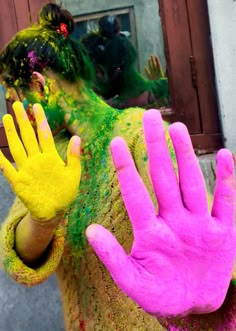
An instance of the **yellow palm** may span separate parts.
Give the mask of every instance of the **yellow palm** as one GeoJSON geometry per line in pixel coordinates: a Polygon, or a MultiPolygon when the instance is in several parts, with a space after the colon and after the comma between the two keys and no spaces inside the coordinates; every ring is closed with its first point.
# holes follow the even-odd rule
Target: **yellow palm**
{"type": "Polygon", "coordinates": [[[58,156],[51,131],[49,127],[42,107],[38,104],[34,105],[34,113],[37,126],[37,138],[24,110],[23,105],[19,102],[15,102],[13,107],[20,130],[22,142],[18,135],[11,115],[8,114],[3,117],[3,122],[9,145],[10,150],[16,164],[16,168],[0,153],[0,167],[3,173],[9,182],[13,190],[26,206],[34,218],[40,220],[48,220],[54,217],[57,213],[66,209],[71,202],[75,199],[78,189],[81,173],[81,169],[79,156],[80,152],[80,138],[76,136],[72,137],[69,143],[67,153],[67,161],[66,163],[58,156]]]}

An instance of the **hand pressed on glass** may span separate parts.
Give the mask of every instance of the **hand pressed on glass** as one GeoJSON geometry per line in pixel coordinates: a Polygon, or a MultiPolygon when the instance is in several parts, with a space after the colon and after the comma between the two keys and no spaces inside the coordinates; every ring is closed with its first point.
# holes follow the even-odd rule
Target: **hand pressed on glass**
{"type": "Polygon", "coordinates": [[[160,61],[157,55],[151,55],[148,60],[147,65],[144,67],[145,73],[148,79],[153,80],[161,79],[161,78],[165,77],[160,61]]]}

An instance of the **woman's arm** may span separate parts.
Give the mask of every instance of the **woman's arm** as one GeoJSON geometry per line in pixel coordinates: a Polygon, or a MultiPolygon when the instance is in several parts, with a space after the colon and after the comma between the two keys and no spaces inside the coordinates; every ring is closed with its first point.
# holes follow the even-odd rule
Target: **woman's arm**
{"type": "Polygon", "coordinates": [[[4,116],[3,121],[9,145],[10,150],[16,165],[16,169],[0,152],[0,167],[3,173],[9,182],[13,190],[29,211],[19,222],[16,228],[15,235],[15,248],[20,257],[27,263],[32,263],[40,257],[46,249],[55,234],[55,231],[58,225],[63,219],[64,212],[71,202],[75,199],[78,189],[81,170],[79,157],[80,149],[80,139],[76,136],[71,138],[67,152],[67,162],[65,163],[59,156],[56,150],[53,138],[44,113],[40,105],[34,105],[34,113],[37,125],[37,138],[32,128],[25,112],[23,106],[20,102],[16,102],[13,107],[20,130],[21,136],[21,140],[16,131],[11,115],[8,114],[4,116]]]}
{"type": "Polygon", "coordinates": [[[31,265],[40,258],[47,248],[54,236],[56,227],[60,224],[63,219],[63,213],[46,222],[41,222],[36,220],[28,213],[19,223],[16,228],[15,235],[15,247],[16,251],[24,262],[28,265],[31,265]]]}

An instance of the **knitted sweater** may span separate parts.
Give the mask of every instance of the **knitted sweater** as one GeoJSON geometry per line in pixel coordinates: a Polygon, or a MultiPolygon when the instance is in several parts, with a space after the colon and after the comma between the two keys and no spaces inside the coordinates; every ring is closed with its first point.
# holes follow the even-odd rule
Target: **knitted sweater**
{"type": "MultiPolygon", "coordinates": [[[[82,136],[82,177],[77,199],[69,208],[65,221],[58,226],[55,236],[38,266],[33,269],[23,263],[14,250],[14,232],[19,221],[26,215],[27,211],[20,201],[16,200],[1,230],[0,238],[1,246],[0,254],[3,265],[8,274],[18,282],[27,286],[33,286],[46,280],[52,273],[56,272],[61,293],[64,311],[65,327],[67,331],[102,330],[100,331],[163,330],[162,326],[154,317],[150,316],[123,294],[114,283],[108,272],[88,244],[85,237],[85,229],[91,223],[99,223],[111,231],[126,250],[130,250],[132,243],[132,229],[121,197],[114,167],[110,156],[109,147],[110,140],[115,136],[122,136],[126,139],[135,161],[137,168],[148,187],[151,187],[147,171],[147,157],[143,139],[142,124],[143,109],[135,108],[118,112],[108,113],[106,122],[101,125],[96,133],[96,138],[89,142],[84,142],[82,136]]],[[[198,315],[195,319],[164,320],[160,322],[169,330],[215,330],[212,323],[207,324],[207,316],[203,323],[198,315]]],[[[56,143],[61,155],[65,155],[68,137],[64,131],[56,137],[56,143]]],[[[234,289],[230,290],[230,301],[234,300],[235,296],[234,289]]],[[[173,153],[168,133],[166,135],[171,154],[173,153]]],[[[231,317],[236,315],[233,310],[231,317]]]]}

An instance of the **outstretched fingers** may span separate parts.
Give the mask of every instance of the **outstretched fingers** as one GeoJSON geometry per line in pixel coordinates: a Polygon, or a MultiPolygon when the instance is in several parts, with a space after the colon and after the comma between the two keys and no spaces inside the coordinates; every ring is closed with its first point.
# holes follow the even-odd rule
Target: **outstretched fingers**
{"type": "Polygon", "coordinates": [[[217,163],[216,184],[214,193],[214,197],[212,211],[212,216],[213,216],[231,226],[234,224],[235,211],[236,195],[236,188],[235,173],[234,162],[233,157],[231,152],[226,149],[221,149],[217,155],[217,163]]]}
{"type": "Polygon", "coordinates": [[[9,114],[5,114],[2,119],[4,127],[8,143],[11,154],[15,162],[18,169],[23,166],[24,163],[27,158],[27,155],[24,147],[19,137],[14,124],[12,116],[9,114]]]}
{"type": "Polygon", "coordinates": [[[14,181],[17,174],[17,172],[13,165],[9,162],[3,154],[1,150],[0,151],[0,169],[1,171],[8,181],[12,186],[14,185],[14,181]]]}
{"type": "Polygon", "coordinates": [[[37,130],[39,143],[41,148],[43,152],[55,152],[56,150],[54,141],[52,133],[48,123],[47,120],[46,116],[41,105],[39,104],[34,104],[33,109],[34,114],[37,126],[37,130]]]}
{"type": "Polygon", "coordinates": [[[80,154],[80,147],[81,141],[80,137],[76,136],[73,136],[70,140],[67,151],[67,166],[78,172],[79,177],[81,175],[81,171],[80,154]]]}
{"type": "Polygon", "coordinates": [[[146,187],[143,182],[136,169],[134,162],[126,144],[122,137],[117,137],[112,140],[111,145],[111,150],[114,164],[116,168],[121,191],[123,200],[133,227],[134,235],[137,239],[137,230],[141,230],[145,229],[150,226],[156,214],[155,209],[152,202],[146,187]]]}
{"type": "Polygon", "coordinates": [[[162,67],[158,56],[156,54],[155,56],[151,56],[151,61],[153,62],[152,67],[153,65],[153,70],[156,70],[158,76],[157,79],[163,78],[164,75],[163,74],[162,67]]]}
{"type": "Polygon", "coordinates": [[[173,166],[169,151],[167,146],[165,134],[163,126],[162,118],[160,112],[154,109],[151,109],[144,113],[143,123],[146,143],[148,154],[149,166],[149,170],[155,194],[158,202],[160,214],[165,211],[169,212],[170,208],[179,208],[180,204],[182,204],[181,199],[178,182],[173,166]]]}
{"type": "Polygon", "coordinates": [[[174,146],[176,157],[178,163],[179,183],[182,195],[183,203],[186,208],[190,211],[199,214],[205,214],[208,210],[207,199],[207,195],[204,178],[197,158],[194,151],[188,131],[186,127],[183,123],[175,123],[170,126],[169,132],[174,146]]]}
{"type": "Polygon", "coordinates": [[[28,155],[29,156],[30,156],[39,152],[39,148],[36,136],[32,126],[29,120],[23,105],[21,102],[17,101],[13,104],[13,109],[19,126],[21,137],[22,140],[26,151],[28,155]]]}

